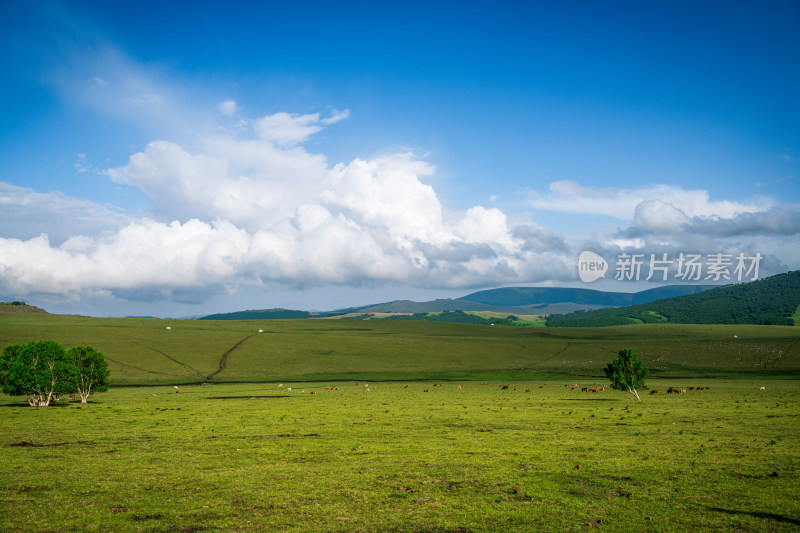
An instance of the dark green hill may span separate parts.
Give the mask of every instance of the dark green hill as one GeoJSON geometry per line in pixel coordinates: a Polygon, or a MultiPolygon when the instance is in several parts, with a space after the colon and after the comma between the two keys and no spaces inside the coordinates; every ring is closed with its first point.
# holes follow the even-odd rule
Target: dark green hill
{"type": "Polygon", "coordinates": [[[306,311],[302,311],[283,309],[264,309],[262,310],[249,310],[236,312],[215,314],[206,316],[199,318],[201,320],[243,320],[266,319],[286,319],[309,318],[313,315],[306,311]]]}
{"type": "Polygon", "coordinates": [[[569,303],[607,307],[615,307],[648,302],[664,298],[689,294],[694,294],[715,287],[707,285],[672,285],[650,289],[636,293],[618,292],[609,292],[579,288],[529,287],[512,287],[486,290],[473,293],[458,299],[463,301],[474,302],[494,306],[542,306],[563,303],[569,303]]]}
{"type": "Polygon", "coordinates": [[[547,326],[606,326],[645,323],[667,322],[681,324],[749,324],[772,325],[794,325],[794,316],[800,305],[800,271],[794,271],[752,282],[725,286],[694,294],[658,300],[647,303],[618,308],[576,312],[562,315],[551,315],[547,322],[547,326]]]}

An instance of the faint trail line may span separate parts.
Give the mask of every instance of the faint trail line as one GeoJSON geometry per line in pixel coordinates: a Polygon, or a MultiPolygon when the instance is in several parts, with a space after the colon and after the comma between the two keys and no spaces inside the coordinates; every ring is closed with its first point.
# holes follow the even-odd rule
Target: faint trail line
{"type": "Polygon", "coordinates": [[[223,354],[220,360],[219,366],[218,370],[214,372],[206,377],[206,381],[211,381],[214,376],[222,372],[225,368],[227,363],[227,359],[230,353],[236,349],[247,340],[252,337],[256,336],[258,334],[251,334],[238,342],[232,347],[223,354]]]}
{"type": "Polygon", "coordinates": [[[132,365],[118,361],[107,356],[105,356],[105,359],[119,365],[135,369],[143,372],[157,374],[167,374],[164,372],[151,370],[142,368],[132,365]]]}
{"type": "Polygon", "coordinates": [[[183,366],[189,369],[198,375],[203,376],[201,372],[188,364],[178,360],[161,351],[156,349],[149,346],[144,345],[140,343],[137,343],[160,354],[175,363],[183,366]]]}
{"type": "Polygon", "coordinates": [[[541,360],[536,362],[531,365],[532,366],[538,365],[551,360],[558,356],[567,350],[571,347],[573,343],[568,342],[566,346],[557,351],[551,355],[541,360]]]}

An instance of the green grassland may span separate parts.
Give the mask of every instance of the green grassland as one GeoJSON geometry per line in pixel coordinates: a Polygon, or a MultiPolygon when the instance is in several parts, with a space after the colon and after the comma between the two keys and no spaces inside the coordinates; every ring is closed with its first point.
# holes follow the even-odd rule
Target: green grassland
{"type": "Polygon", "coordinates": [[[800,438],[800,388],[791,380],[673,378],[650,380],[662,394],[645,396],[641,403],[620,391],[581,392],[575,380],[513,381],[503,390],[498,382],[417,382],[369,383],[370,393],[363,382],[294,383],[291,392],[274,384],[181,385],[179,395],[169,386],[115,388],[91,397],[88,405],[63,400],[48,408],[31,408],[19,399],[0,395],[0,531],[393,531],[428,532],[515,531],[584,531],[596,527],[610,531],[796,531],[800,523],[800,459],[796,446],[800,438]],[[662,393],[668,387],[711,386],[675,396],[662,393]]]}
{"type": "Polygon", "coordinates": [[[63,399],[46,408],[29,408],[23,399],[0,395],[0,531],[407,531],[411,532],[580,531],[596,526],[615,531],[795,531],[800,525],[800,386],[800,328],[784,326],[735,326],[652,324],[602,328],[525,328],[427,322],[343,320],[225,320],[105,319],[42,314],[0,314],[0,346],[49,338],[69,347],[89,344],[105,354],[111,370],[111,390],[91,396],[88,405],[63,399]],[[623,348],[633,348],[653,371],[649,386],[662,392],[637,402],[629,393],[609,390],[602,368],[623,348]],[[684,394],[663,394],[670,385],[687,390],[684,394]],[[607,389],[593,394],[581,388],[605,385],[607,389]]]}
{"type": "Polygon", "coordinates": [[[800,376],[800,328],[785,326],[647,324],[602,328],[528,328],[408,321],[294,320],[224,321],[100,318],[42,314],[0,315],[0,348],[13,343],[47,339],[57,341],[66,347],[89,344],[104,354],[109,362],[111,385],[257,381],[302,381],[344,379],[391,380],[430,379],[534,379],[561,376],[603,376],[602,370],[621,348],[633,348],[656,376],[686,376],[747,377],[754,374],[784,378],[800,376]]]}

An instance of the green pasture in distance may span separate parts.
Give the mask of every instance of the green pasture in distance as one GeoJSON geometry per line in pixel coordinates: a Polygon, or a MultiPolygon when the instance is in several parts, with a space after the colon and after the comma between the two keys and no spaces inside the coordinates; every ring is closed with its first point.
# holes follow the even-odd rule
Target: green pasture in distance
{"type": "Polygon", "coordinates": [[[662,394],[645,396],[637,403],[629,393],[609,390],[592,393],[579,391],[595,382],[565,380],[510,381],[506,383],[452,382],[367,383],[337,382],[287,384],[229,384],[180,386],[178,395],[171,386],[117,388],[91,397],[88,405],[63,400],[48,408],[31,408],[18,398],[0,395],[0,530],[7,531],[498,531],[584,531],[596,528],[609,531],[796,531],[800,525],[800,473],[797,444],[800,439],[800,388],[794,380],[675,378],[650,380],[662,394]],[[663,394],[669,385],[688,390],[685,394],[663,394]]]}
{"type": "Polygon", "coordinates": [[[0,315],[0,348],[12,343],[46,339],[57,341],[66,347],[89,344],[104,354],[109,362],[111,385],[257,381],[301,381],[343,379],[394,380],[427,379],[466,379],[479,380],[544,378],[559,376],[603,376],[603,368],[623,348],[633,348],[655,376],[747,377],[754,374],[777,377],[800,377],[800,328],[783,326],[646,324],[603,328],[537,328],[402,321],[292,320],[220,321],[98,318],[44,314],[0,315]]]}

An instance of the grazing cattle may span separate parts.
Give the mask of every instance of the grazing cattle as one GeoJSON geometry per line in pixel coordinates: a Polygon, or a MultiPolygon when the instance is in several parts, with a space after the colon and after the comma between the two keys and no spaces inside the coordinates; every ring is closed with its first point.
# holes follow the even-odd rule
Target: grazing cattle
{"type": "Polygon", "coordinates": [[[404,388],[408,388],[408,385],[405,385],[404,388]]]}
{"type": "Polygon", "coordinates": [[[461,385],[457,385],[457,389],[460,390],[462,389],[462,386],[461,385]]]}
{"type": "Polygon", "coordinates": [[[283,388],[283,384],[278,384],[276,387],[276,389],[280,389],[283,388]]]}
{"type": "Polygon", "coordinates": [[[174,386],[175,392],[177,394],[179,393],[178,386],[174,386]]]}
{"type": "Polygon", "coordinates": [[[533,390],[529,388],[528,390],[527,388],[525,392],[527,393],[531,393],[532,391],[533,390]]]}
{"type": "Polygon", "coordinates": [[[154,393],[151,393],[151,397],[153,397],[158,396],[154,393]]]}
{"type": "Polygon", "coordinates": [[[574,390],[577,388],[574,386],[572,386],[570,390],[574,390]]]}
{"type": "Polygon", "coordinates": [[[424,391],[425,393],[429,392],[429,389],[425,389],[424,391]]]}
{"type": "Polygon", "coordinates": [[[310,393],[311,395],[315,395],[316,393],[316,391],[311,391],[310,393]]]}
{"type": "Polygon", "coordinates": [[[650,392],[651,395],[655,394],[659,394],[659,390],[657,389],[652,389],[650,392]]]}
{"type": "Polygon", "coordinates": [[[290,392],[292,391],[292,388],[290,387],[289,386],[286,390],[290,392]]]}
{"type": "Polygon", "coordinates": [[[604,390],[604,388],[602,387],[597,387],[589,389],[589,392],[593,392],[594,393],[604,390]]]}
{"type": "Polygon", "coordinates": [[[75,393],[71,393],[73,394],[70,394],[69,399],[74,399],[76,398],[76,394],[75,393]]]}
{"type": "Polygon", "coordinates": [[[682,389],[678,392],[682,393],[686,393],[687,391],[686,389],[682,389]]]}
{"type": "Polygon", "coordinates": [[[695,390],[695,387],[691,386],[686,388],[688,389],[686,390],[695,390]]]}
{"type": "Polygon", "coordinates": [[[680,391],[680,390],[674,387],[670,387],[667,391],[668,394],[677,393],[681,392],[680,391]]]}
{"type": "Polygon", "coordinates": [[[587,387],[583,387],[581,390],[581,392],[587,392],[588,390],[588,388],[587,387]]]}
{"type": "Polygon", "coordinates": [[[504,385],[500,388],[503,390],[505,390],[509,388],[508,385],[504,385]]]}
{"type": "Polygon", "coordinates": [[[762,386],[761,385],[760,390],[765,390],[765,388],[766,387],[762,386]]]}

